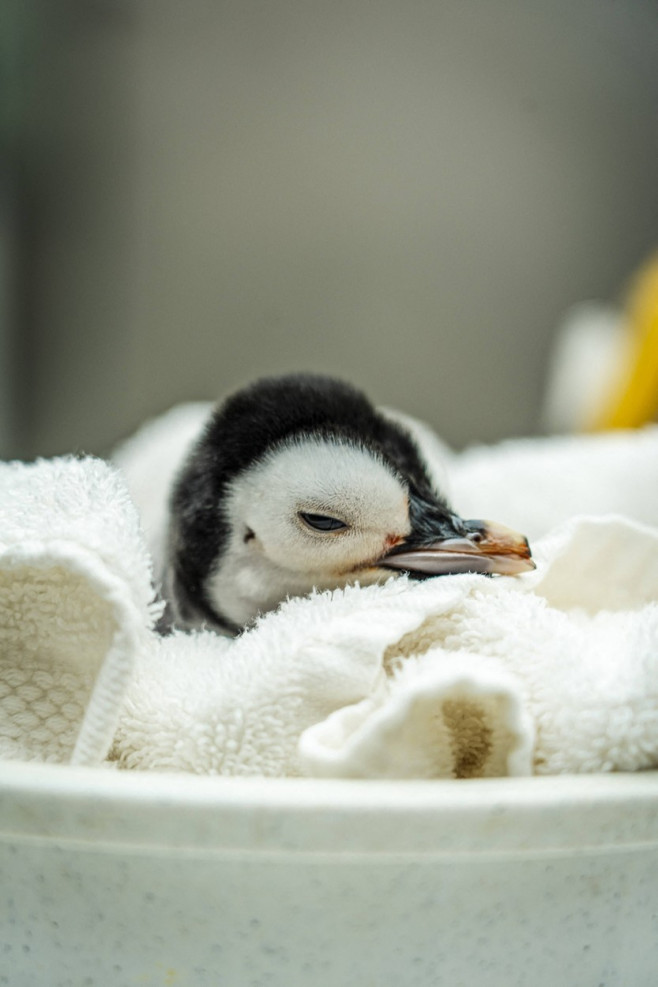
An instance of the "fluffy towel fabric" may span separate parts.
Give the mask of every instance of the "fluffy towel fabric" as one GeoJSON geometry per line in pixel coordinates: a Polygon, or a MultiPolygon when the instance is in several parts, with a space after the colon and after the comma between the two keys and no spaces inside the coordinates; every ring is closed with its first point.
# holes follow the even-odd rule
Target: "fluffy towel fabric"
{"type": "Polygon", "coordinates": [[[452,495],[455,506],[463,516],[492,518],[524,532],[533,541],[555,527],[577,516],[616,514],[650,525],[658,525],[658,427],[651,426],[640,430],[540,439],[517,439],[486,447],[475,447],[448,459],[452,495]]]}
{"type": "Polygon", "coordinates": [[[463,575],[412,583],[403,577],[379,586],[357,587],[290,601],[234,641],[208,632],[159,638],[153,633],[148,561],[135,515],[117,473],[94,460],[4,466],[0,481],[3,593],[0,597],[4,694],[0,696],[2,755],[93,763],[103,758],[113,735],[110,759],[124,768],[174,769],[201,773],[367,777],[451,777],[639,769],[658,766],[658,510],[650,501],[658,482],[658,428],[625,435],[511,444],[449,458],[455,505],[466,513],[489,515],[539,534],[562,515],[590,509],[591,515],[572,518],[533,544],[538,570],[515,579],[463,575]],[[464,509],[460,483],[472,502],[464,509]]]}
{"type": "Polygon", "coordinates": [[[31,464],[14,463],[0,464],[0,756],[88,764],[100,763],[106,755],[115,732],[120,706],[137,652],[150,632],[153,617],[150,563],[140,533],[137,513],[117,472],[98,460],[65,458],[31,464]]]}
{"type": "MultiPolygon", "coordinates": [[[[658,606],[650,601],[658,599],[658,532],[620,518],[577,519],[538,544],[539,570],[517,580],[486,580],[478,576],[455,577],[456,589],[444,589],[440,580],[410,588],[405,595],[416,598],[425,616],[413,631],[390,643],[383,659],[390,671],[386,693],[375,704],[370,697],[354,708],[340,711],[305,732],[300,744],[303,763],[310,773],[359,777],[457,776],[633,770],[658,766],[658,606]]],[[[402,601],[390,599],[391,610],[402,601]]]]}
{"type": "Polygon", "coordinates": [[[142,656],[123,711],[112,756],[123,766],[231,774],[308,775],[354,777],[464,777],[642,769],[658,765],[658,607],[650,602],[658,592],[658,532],[621,518],[576,519],[537,545],[539,570],[515,580],[466,575],[417,583],[394,578],[382,586],[354,587],[289,602],[234,642],[209,633],[173,635],[142,656]]]}
{"type": "MultiPolygon", "coordinates": [[[[366,760],[360,752],[337,759],[327,749],[347,738],[354,717],[375,727],[381,721],[376,712],[389,704],[392,683],[385,660],[387,649],[418,629],[428,612],[428,595],[403,579],[389,581],[384,587],[349,588],[291,601],[234,642],[208,632],[169,636],[141,657],[123,709],[112,754],[121,767],[176,770],[233,775],[341,775],[365,777],[449,777],[466,773],[455,769],[472,757],[482,740],[464,726],[462,699],[466,672],[461,668],[436,701],[433,716],[440,715],[442,700],[455,699],[453,736],[446,729],[443,749],[437,751],[432,734],[414,725],[415,711],[410,706],[393,717],[406,722],[414,740],[399,745],[384,731],[369,744],[380,751],[366,760]],[[317,726],[325,727],[325,734],[312,735],[317,726]]],[[[499,674],[494,678],[481,662],[479,688],[488,721],[501,745],[475,766],[472,774],[501,774],[529,772],[532,725],[521,709],[512,681],[499,674]]],[[[456,585],[446,598],[456,599],[464,589],[456,585]]]]}

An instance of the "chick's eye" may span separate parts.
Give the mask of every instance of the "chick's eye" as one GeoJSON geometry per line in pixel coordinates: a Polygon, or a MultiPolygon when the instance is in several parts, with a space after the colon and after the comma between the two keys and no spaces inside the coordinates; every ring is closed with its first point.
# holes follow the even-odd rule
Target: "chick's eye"
{"type": "Polygon", "coordinates": [[[318,531],[336,531],[348,527],[344,522],[336,518],[319,514],[300,512],[299,517],[311,528],[318,531]]]}

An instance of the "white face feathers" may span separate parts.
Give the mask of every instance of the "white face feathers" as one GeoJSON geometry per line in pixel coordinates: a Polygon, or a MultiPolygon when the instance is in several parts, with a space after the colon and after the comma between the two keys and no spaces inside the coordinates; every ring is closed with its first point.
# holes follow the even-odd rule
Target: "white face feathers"
{"type": "Polygon", "coordinates": [[[231,531],[230,545],[208,583],[210,595],[242,620],[248,620],[271,599],[274,604],[286,596],[352,581],[371,582],[386,575],[370,567],[410,532],[407,489],[401,479],[375,453],[335,439],[296,438],[236,477],[221,508],[231,531]],[[326,525],[330,519],[337,525],[320,531],[314,525],[326,525]]]}

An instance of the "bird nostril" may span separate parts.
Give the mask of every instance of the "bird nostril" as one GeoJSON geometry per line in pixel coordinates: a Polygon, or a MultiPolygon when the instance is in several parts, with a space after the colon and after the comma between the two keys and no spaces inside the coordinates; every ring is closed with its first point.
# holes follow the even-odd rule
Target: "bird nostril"
{"type": "Polygon", "coordinates": [[[469,520],[467,521],[461,521],[461,526],[464,534],[472,544],[477,545],[488,539],[486,524],[480,520],[469,520]]]}

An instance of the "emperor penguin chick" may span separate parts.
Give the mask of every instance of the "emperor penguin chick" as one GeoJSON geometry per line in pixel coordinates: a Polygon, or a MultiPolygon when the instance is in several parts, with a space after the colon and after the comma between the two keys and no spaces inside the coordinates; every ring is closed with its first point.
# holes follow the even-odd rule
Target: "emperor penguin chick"
{"type": "Polygon", "coordinates": [[[288,597],[354,583],[369,584],[391,576],[394,570],[417,578],[467,571],[513,575],[534,568],[526,539],[491,522],[462,520],[452,509],[442,491],[437,489],[410,429],[376,409],[362,393],[341,381],[322,376],[295,375],[260,380],[217,405],[178,473],[171,493],[163,590],[170,624],[186,628],[209,626],[226,633],[236,633],[259,614],[271,610],[288,597]]]}

